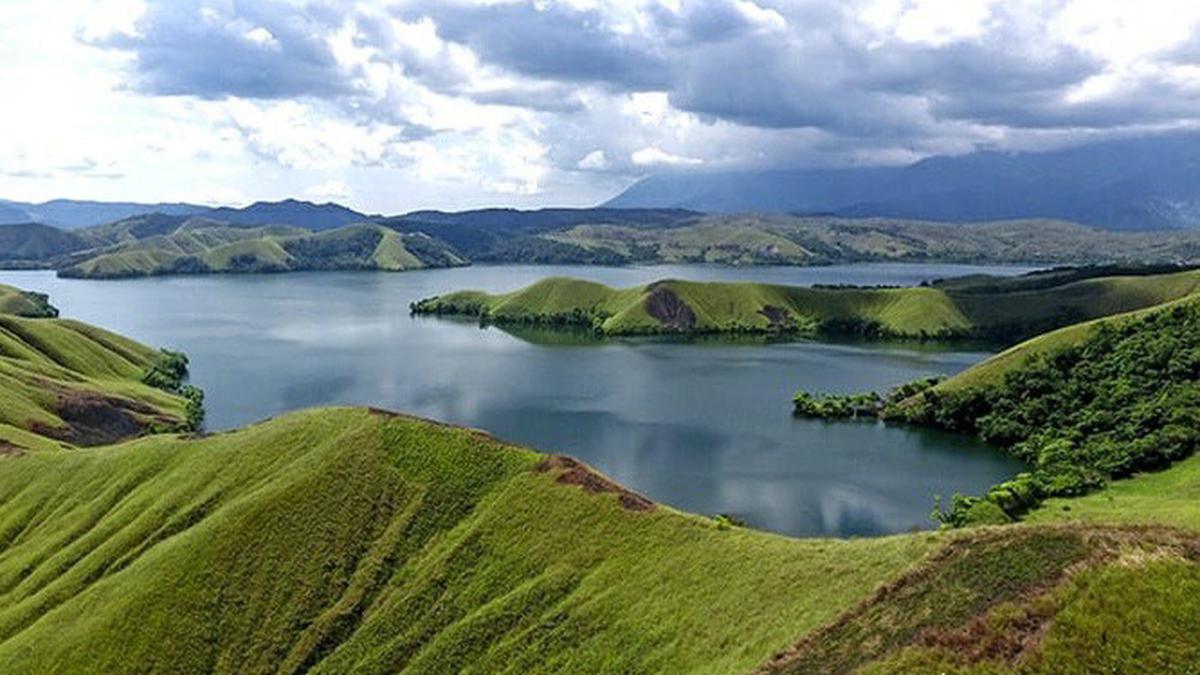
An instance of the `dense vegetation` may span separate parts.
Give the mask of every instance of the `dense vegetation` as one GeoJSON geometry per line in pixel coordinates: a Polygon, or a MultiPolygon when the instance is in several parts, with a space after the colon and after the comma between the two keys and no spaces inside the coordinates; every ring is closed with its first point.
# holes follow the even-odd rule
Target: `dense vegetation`
{"type": "Polygon", "coordinates": [[[463,291],[418,301],[411,306],[415,314],[468,316],[499,325],[531,325],[590,328],[603,335],[629,335],[671,333],[744,333],[810,335],[819,333],[879,337],[924,338],[980,338],[1009,341],[1074,322],[1147,307],[1200,291],[1200,270],[1173,273],[1081,278],[1064,275],[1060,283],[1030,290],[1001,288],[988,292],[975,287],[942,288],[940,284],[917,288],[807,288],[754,283],[708,283],[667,280],[629,289],[613,289],[595,282],[553,277],[508,294],[493,295],[478,291],[463,291]]]}
{"type": "MultiPolygon", "coordinates": [[[[1046,497],[1079,495],[1101,487],[1108,479],[1123,478],[1136,472],[1161,469],[1193,453],[1200,444],[1200,303],[1188,300],[1132,320],[1097,323],[1083,341],[1034,358],[1007,372],[1002,381],[989,386],[943,390],[935,387],[890,411],[889,418],[981,435],[983,439],[1005,449],[1030,465],[1031,471],[993,489],[983,499],[1010,516],[1020,515],[1046,497]]],[[[959,497],[947,517],[956,524],[985,509],[979,499],[959,497]]]]}

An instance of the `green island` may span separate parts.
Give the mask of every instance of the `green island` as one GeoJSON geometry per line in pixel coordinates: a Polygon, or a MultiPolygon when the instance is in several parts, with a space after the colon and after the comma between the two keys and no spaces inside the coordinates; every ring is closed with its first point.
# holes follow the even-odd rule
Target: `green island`
{"type": "MultiPolygon", "coordinates": [[[[1200,460],[1180,445],[1156,461],[1123,463],[1129,470],[1083,496],[1055,497],[1031,506],[1021,522],[861,539],[796,539],[743,528],[727,519],[686,514],[633,493],[577,460],[508,444],[483,433],[369,408],[330,408],[293,413],[229,432],[198,436],[185,387],[186,359],[71,320],[4,315],[0,320],[0,660],[11,672],[515,672],[996,673],[1181,671],[1200,660],[1200,460]]],[[[939,413],[946,401],[985,386],[997,411],[1005,405],[1007,387],[1036,386],[1030,374],[1061,365],[1079,376],[1055,390],[1058,396],[1078,396],[1087,376],[1099,382],[1123,361],[1133,370],[1119,396],[1131,410],[1150,409],[1160,396],[1183,397],[1196,378],[1189,330],[1200,312],[1190,300],[1070,329],[1016,347],[958,378],[915,385],[900,405],[912,415],[939,413]],[[1178,378],[1164,395],[1153,364],[1178,378]]],[[[1064,432],[1076,437],[1092,424],[1063,411],[1064,432]]],[[[1028,447],[1057,441],[1029,429],[1028,447]]],[[[1151,419],[1130,411],[1131,424],[1151,419]]]]}
{"type": "Polygon", "coordinates": [[[412,303],[413,314],[473,317],[500,326],[540,326],[586,328],[607,336],[670,334],[778,334],[810,336],[819,334],[928,339],[973,338],[1012,341],[1073,323],[1153,306],[1200,291],[1200,270],[1134,272],[1134,268],[1101,268],[1103,275],[1088,269],[1029,274],[1009,281],[992,277],[960,278],[912,288],[800,287],[747,282],[730,283],[665,280],[634,288],[614,289],[595,282],[560,277],[544,279],[518,291],[499,295],[464,290],[412,303]]]}

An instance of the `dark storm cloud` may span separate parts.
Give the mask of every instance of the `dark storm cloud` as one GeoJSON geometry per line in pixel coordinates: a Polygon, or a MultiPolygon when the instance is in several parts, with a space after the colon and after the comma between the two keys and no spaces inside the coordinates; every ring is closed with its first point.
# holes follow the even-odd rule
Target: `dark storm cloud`
{"type": "Polygon", "coordinates": [[[138,90],[160,95],[191,95],[203,98],[241,97],[246,98],[277,99],[304,96],[330,97],[350,92],[347,75],[340,69],[324,38],[341,19],[332,6],[313,6],[297,12],[292,6],[268,2],[198,2],[191,0],[152,3],[138,23],[136,35],[115,35],[92,44],[133,53],[135,59],[133,83],[138,90]]]}
{"type": "Polygon", "coordinates": [[[604,83],[631,90],[658,89],[669,85],[670,56],[654,42],[638,35],[623,35],[613,30],[599,11],[577,10],[557,3],[541,7],[526,2],[477,6],[445,2],[431,2],[401,10],[399,15],[409,19],[426,16],[435,20],[441,37],[470,47],[483,61],[530,77],[581,83],[604,83]]]}
{"type": "MultiPolygon", "coordinates": [[[[543,140],[560,166],[572,167],[586,154],[604,148],[612,167],[659,140],[633,123],[623,128],[622,93],[662,91],[675,109],[693,113],[706,122],[730,122],[726,149],[674,147],[670,152],[683,156],[737,156],[740,138],[757,144],[757,155],[786,154],[765,138],[800,140],[813,153],[813,137],[828,145],[819,152],[856,158],[951,147],[960,152],[997,134],[980,134],[983,126],[1006,136],[1098,132],[1200,119],[1200,88],[1150,69],[1089,99],[1071,95],[1110,64],[1061,42],[1046,19],[1064,0],[1033,6],[1002,2],[993,5],[977,31],[916,42],[864,23],[858,3],[835,0],[684,0],[676,4],[650,3],[633,10],[600,5],[590,9],[551,0],[514,0],[485,4],[451,0],[411,0],[388,10],[332,0],[306,4],[223,0],[154,3],[138,25],[138,36],[112,37],[99,44],[134,54],[133,85],[149,93],[252,98],[314,97],[340,100],[339,109],[362,125],[382,121],[407,124],[399,115],[424,88],[442,95],[537,111],[543,140]],[[327,43],[334,30],[355,25],[354,42],[405,85],[369,97],[360,91],[362,73],[345,72],[327,43]]],[[[1200,63],[1200,41],[1157,55],[1164,66],[1200,63]]],[[[415,136],[435,132],[418,127],[415,136]]]]}

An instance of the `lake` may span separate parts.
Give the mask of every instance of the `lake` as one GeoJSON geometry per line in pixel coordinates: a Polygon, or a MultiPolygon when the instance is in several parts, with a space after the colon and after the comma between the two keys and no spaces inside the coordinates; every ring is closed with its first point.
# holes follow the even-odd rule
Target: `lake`
{"type": "Polygon", "coordinates": [[[192,381],[207,391],[208,429],[226,429],[304,407],[335,404],[374,405],[486,430],[506,440],[580,457],[634,490],[673,507],[700,514],[733,514],[755,527],[793,535],[874,535],[927,527],[934,494],[976,493],[1019,470],[1021,465],[968,437],[866,422],[832,423],[792,418],[790,396],[796,388],[833,392],[880,390],[923,376],[954,373],[988,356],[982,347],[903,343],[847,343],[637,339],[603,341],[565,339],[543,332],[517,335],[467,322],[408,316],[410,301],[465,287],[506,292],[551,275],[571,275],[625,287],[659,279],[750,280],[809,285],[834,283],[910,285],[929,279],[969,273],[1015,274],[1031,268],[951,265],[859,264],[812,268],[493,266],[399,273],[361,272],[231,276],[168,277],[114,281],[64,280],[48,272],[0,272],[0,282],[47,293],[63,313],[151,344],[185,351],[191,359],[192,381]]]}

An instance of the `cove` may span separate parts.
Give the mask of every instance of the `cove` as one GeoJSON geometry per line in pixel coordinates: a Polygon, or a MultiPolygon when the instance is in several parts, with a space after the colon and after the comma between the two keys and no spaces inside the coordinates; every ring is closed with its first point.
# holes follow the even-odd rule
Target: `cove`
{"type": "Polygon", "coordinates": [[[792,418],[789,395],[798,388],[836,393],[885,388],[919,377],[956,372],[989,355],[987,348],[914,343],[849,343],[639,339],[602,341],[478,328],[474,323],[409,317],[408,302],[465,287],[507,292],[548,276],[569,275],[624,287],[663,278],[763,281],[798,284],[914,284],[935,278],[972,273],[1019,273],[1030,268],[900,264],[863,264],[813,268],[486,266],[401,273],[297,273],[282,275],[168,277],[115,281],[65,280],[46,272],[0,272],[0,282],[47,293],[63,313],[154,345],[183,350],[192,358],[193,382],[207,390],[208,429],[228,429],[302,407],[339,404],[374,405],[486,430],[502,438],[547,451],[575,455],[662,504],[701,514],[730,513],[755,527],[793,535],[876,535],[929,527],[933,495],[980,491],[1020,470],[1020,464],[967,437],[873,423],[830,423],[792,418]]]}

